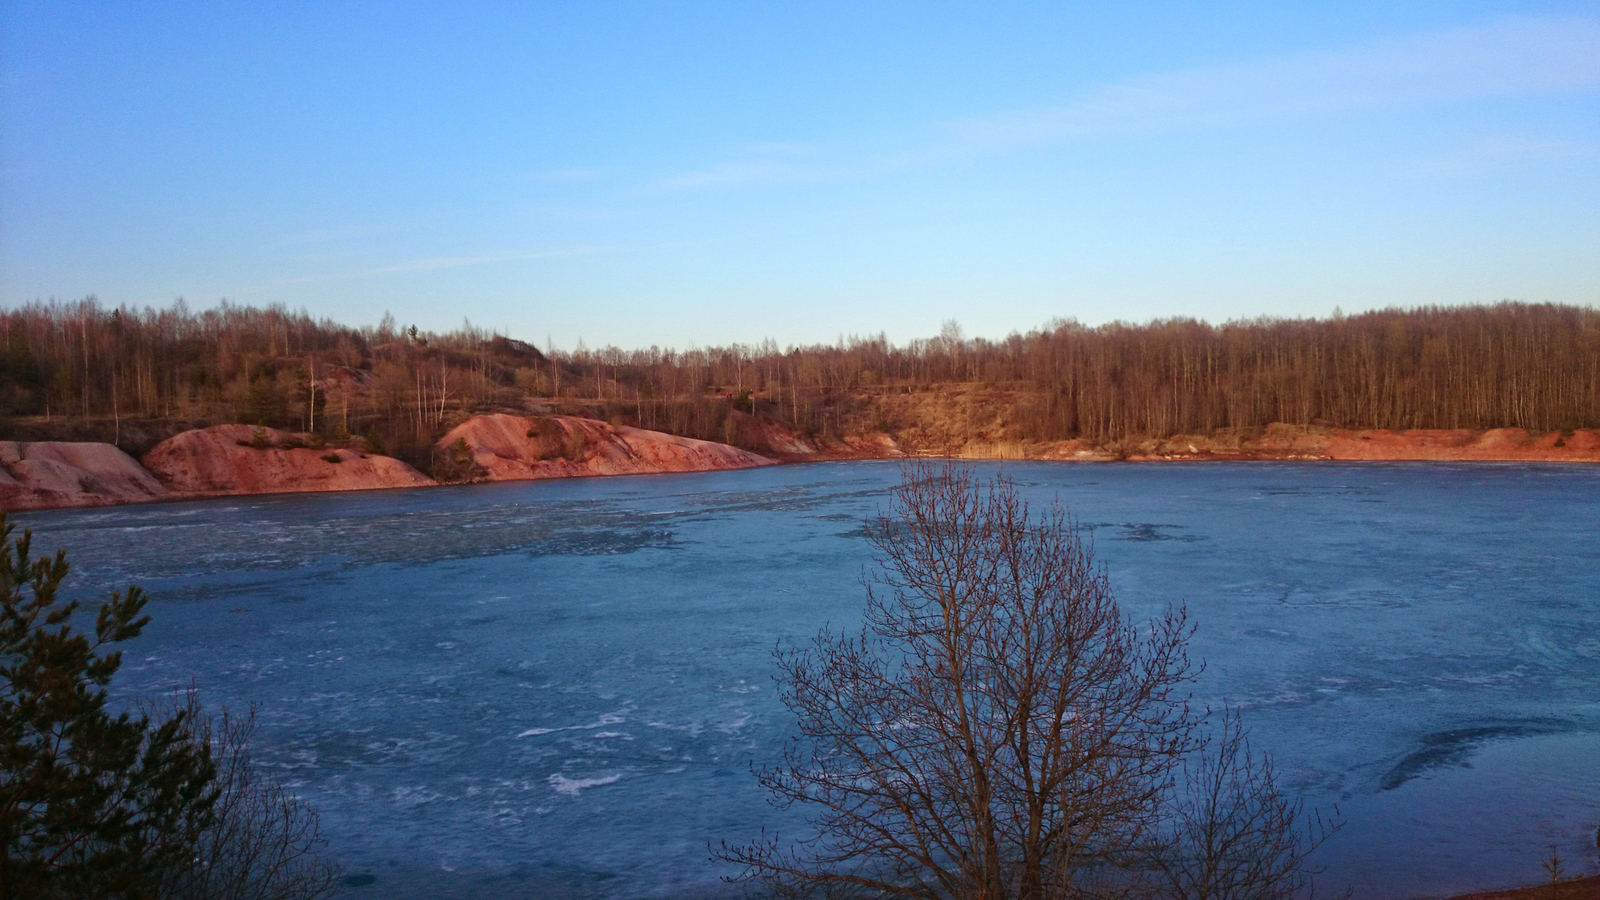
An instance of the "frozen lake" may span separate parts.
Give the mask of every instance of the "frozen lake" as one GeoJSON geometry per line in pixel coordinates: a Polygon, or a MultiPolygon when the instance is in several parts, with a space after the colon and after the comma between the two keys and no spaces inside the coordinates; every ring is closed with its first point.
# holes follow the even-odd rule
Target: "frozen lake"
{"type": "MultiPolygon", "coordinates": [[[[861,523],[885,503],[899,469],[891,463],[832,463],[703,474],[484,485],[446,489],[254,498],[15,515],[36,533],[35,552],[67,548],[75,596],[94,599],[134,581],[151,592],[153,622],[127,652],[119,686],[146,695],[197,683],[208,706],[260,704],[257,753],[318,807],[349,897],[699,898],[724,892],[706,844],[793,825],[766,804],[747,767],[773,758],[789,725],[771,683],[773,645],[859,621],[860,573],[872,561],[861,523]]],[[[1196,699],[1235,704],[1307,806],[1340,806],[1347,824],[1322,852],[1324,889],[1355,885],[1357,898],[1409,898],[1537,882],[1553,845],[1574,873],[1595,871],[1595,827],[1600,824],[1600,467],[1494,464],[1011,464],[1004,467],[1036,502],[1058,495],[1092,534],[1124,609],[1137,618],[1182,601],[1199,629],[1190,654],[1206,661],[1196,699]]]]}

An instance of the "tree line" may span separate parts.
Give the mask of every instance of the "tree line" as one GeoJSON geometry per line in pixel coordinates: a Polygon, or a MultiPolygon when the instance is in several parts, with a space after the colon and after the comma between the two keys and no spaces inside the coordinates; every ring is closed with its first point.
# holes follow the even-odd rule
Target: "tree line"
{"type": "Polygon", "coordinates": [[[213,309],[108,307],[91,297],[77,302],[37,302],[0,312],[0,414],[17,422],[91,424],[99,438],[138,444],[153,423],[248,422],[343,438],[361,434],[393,450],[424,447],[465,416],[485,410],[541,408],[604,417],[689,436],[751,444],[753,420],[778,420],[805,434],[835,435],[918,424],[887,416],[882,398],[962,385],[985,385],[1013,440],[1057,440],[1080,437],[1103,441],[1257,427],[1275,423],[1399,429],[1520,427],[1538,431],[1600,426],[1600,311],[1583,307],[1524,303],[1386,310],[1322,319],[1256,319],[1215,325],[1187,318],[1090,326],[1066,320],[997,340],[965,337],[953,321],[938,336],[894,345],[882,335],[780,349],[774,341],[692,349],[540,348],[472,325],[441,334],[398,325],[389,315],[376,326],[352,327],[282,307],[219,306],[213,309]]]}

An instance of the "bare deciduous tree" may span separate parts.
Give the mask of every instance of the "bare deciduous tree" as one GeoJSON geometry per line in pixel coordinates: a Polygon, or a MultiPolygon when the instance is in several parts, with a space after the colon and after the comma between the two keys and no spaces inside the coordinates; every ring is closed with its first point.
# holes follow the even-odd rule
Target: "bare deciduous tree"
{"type": "Polygon", "coordinates": [[[1244,727],[1236,711],[1223,711],[1219,736],[1206,750],[1184,764],[1179,792],[1168,810],[1168,844],[1153,859],[1163,894],[1171,900],[1288,900],[1309,888],[1312,873],[1306,866],[1307,857],[1341,826],[1336,810],[1330,821],[1317,814],[1305,815],[1301,803],[1287,798],[1278,788],[1269,758],[1252,754],[1244,727]]]}
{"type": "Polygon", "coordinates": [[[1039,900],[1088,896],[1171,896],[1176,899],[1277,898],[1293,891],[1306,846],[1287,836],[1300,810],[1280,797],[1267,770],[1256,768],[1233,718],[1210,756],[1184,689],[1196,672],[1185,654],[1191,627],[1182,608],[1171,608],[1139,629],[1124,616],[1072,521],[1058,503],[1036,518],[1004,476],[980,485],[969,467],[917,463],[908,465],[889,511],[869,527],[881,569],[869,582],[865,623],[857,635],[820,633],[809,646],[778,653],[782,701],[798,718],[799,734],[786,745],[781,765],[755,771],[778,805],[805,809],[814,832],[795,844],[769,836],[748,845],[722,845],[716,857],[743,865],[741,877],[781,896],[952,898],[1039,900]],[[1230,839],[1221,856],[1192,871],[1184,865],[1196,848],[1207,854],[1224,834],[1230,839]],[[1186,790],[1175,791],[1177,772],[1193,775],[1186,790]],[[1233,880],[1211,876],[1213,862],[1233,880]]]}
{"type": "Polygon", "coordinates": [[[1129,626],[1065,513],[1058,505],[1036,521],[1004,478],[981,488],[969,468],[910,465],[890,512],[871,528],[884,571],[869,588],[865,626],[857,637],[821,633],[810,647],[780,655],[784,702],[799,718],[800,736],[786,747],[783,765],[757,773],[779,802],[809,807],[818,834],[792,851],[772,841],[724,849],[724,855],[771,885],[907,897],[1039,898],[1071,895],[1089,871],[1115,863],[1144,843],[1174,766],[1193,746],[1194,717],[1180,691],[1191,673],[1184,647],[1190,630],[1182,610],[1170,610],[1141,633],[1129,626]]]}
{"type": "Polygon", "coordinates": [[[276,427],[333,422],[326,393],[336,366],[364,376],[341,389],[339,420],[347,433],[380,435],[390,451],[417,462],[456,414],[520,406],[536,391],[540,402],[603,419],[640,416],[647,382],[652,425],[684,436],[721,440],[733,405],[711,388],[754,388],[763,417],[784,419],[801,434],[859,435],[889,425],[902,446],[1086,439],[1135,445],[1151,439],[1271,426],[1482,429],[1512,426],[1542,431],[1600,427],[1600,309],[1524,303],[1384,310],[1326,319],[1258,319],[1215,325],[1183,319],[1092,327],[1060,320],[997,340],[964,336],[952,321],[937,337],[892,346],[882,334],[820,345],[619,350],[548,352],[469,326],[448,334],[403,333],[388,318],[376,328],[351,328],[277,306],[261,309],[224,304],[214,310],[111,308],[89,299],[0,309],[0,415],[9,440],[114,440],[136,454],[197,421],[242,421],[276,427]],[[977,416],[963,391],[950,392],[960,382],[983,400],[977,416]]]}

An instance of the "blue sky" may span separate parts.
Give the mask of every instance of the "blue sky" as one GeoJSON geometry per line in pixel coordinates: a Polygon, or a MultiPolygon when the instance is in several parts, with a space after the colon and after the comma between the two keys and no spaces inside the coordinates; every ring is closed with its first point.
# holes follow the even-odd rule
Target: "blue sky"
{"type": "Polygon", "coordinates": [[[1600,10],[1592,3],[938,3],[104,4],[0,1],[0,305],[95,295],[108,304],[280,303],[358,325],[383,315],[437,330],[472,322],[555,346],[831,341],[843,334],[928,337],[953,318],[971,335],[999,337],[1049,322],[1318,315],[1378,307],[1522,300],[1600,305],[1600,10]]]}

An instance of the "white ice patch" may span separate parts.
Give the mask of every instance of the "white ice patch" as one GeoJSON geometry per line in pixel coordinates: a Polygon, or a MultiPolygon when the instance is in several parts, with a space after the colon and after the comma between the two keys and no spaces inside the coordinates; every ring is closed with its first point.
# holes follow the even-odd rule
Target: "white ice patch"
{"type": "Polygon", "coordinates": [[[588,724],[555,728],[530,728],[519,733],[517,737],[537,736],[552,733],[565,731],[592,730],[624,722],[625,718],[621,714],[609,713],[600,716],[598,720],[588,724]]]}
{"type": "Polygon", "coordinates": [[[401,786],[393,789],[391,795],[393,801],[401,806],[414,807],[430,803],[443,798],[444,794],[430,789],[425,786],[401,786]]]}
{"type": "Polygon", "coordinates": [[[697,737],[705,730],[701,722],[692,722],[686,725],[675,725],[664,722],[652,721],[646,723],[647,727],[663,729],[683,732],[692,737],[697,737]]]}
{"type": "Polygon", "coordinates": [[[619,773],[597,778],[587,778],[571,779],[558,774],[549,776],[548,781],[552,788],[558,793],[574,797],[578,796],[580,791],[588,788],[612,784],[618,782],[622,777],[619,773]]]}
{"type": "Polygon", "coordinates": [[[740,710],[733,717],[731,721],[724,721],[715,726],[717,731],[727,734],[731,734],[740,730],[752,719],[752,714],[746,711],[740,710]]]}

